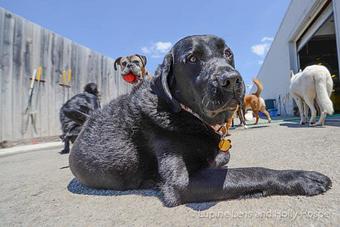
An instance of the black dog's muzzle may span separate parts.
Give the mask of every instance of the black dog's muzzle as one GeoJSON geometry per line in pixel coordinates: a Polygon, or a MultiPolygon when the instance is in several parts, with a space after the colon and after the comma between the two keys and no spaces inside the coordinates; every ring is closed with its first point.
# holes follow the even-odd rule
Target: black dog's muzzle
{"type": "Polygon", "coordinates": [[[241,102],[242,96],[244,92],[244,84],[241,76],[236,70],[232,69],[233,70],[224,70],[213,75],[212,75],[208,81],[208,87],[207,92],[209,96],[209,102],[204,105],[207,109],[211,109],[211,110],[215,109],[219,106],[227,105],[226,109],[227,108],[231,110],[236,108],[237,105],[241,102]]]}
{"type": "Polygon", "coordinates": [[[233,71],[235,72],[226,73],[217,78],[221,87],[224,89],[233,90],[233,91],[241,89],[242,83],[242,79],[240,75],[237,71],[233,71]]]}

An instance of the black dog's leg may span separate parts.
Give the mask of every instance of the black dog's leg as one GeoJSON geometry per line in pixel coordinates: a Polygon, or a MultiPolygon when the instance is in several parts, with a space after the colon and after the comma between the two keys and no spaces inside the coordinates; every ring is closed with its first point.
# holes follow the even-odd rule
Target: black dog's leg
{"type": "Polygon", "coordinates": [[[180,204],[182,200],[180,197],[180,192],[184,190],[188,187],[189,183],[189,175],[184,161],[182,157],[174,154],[165,154],[158,156],[158,164],[159,172],[161,180],[160,188],[163,194],[164,204],[167,206],[175,206],[180,204]]]}
{"type": "Polygon", "coordinates": [[[60,150],[60,154],[65,154],[69,153],[70,149],[70,143],[69,145],[70,142],[68,137],[66,136],[64,140],[64,148],[61,152],[60,150]]]}
{"type": "Polygon", "coordinates": [[[181,192],[181,203],[194,202],[200,202],[222,200],[239,198],[264,196],[273,195],[300,195],[313,196],[324,192],[331,187],[331,180],[326,176],[317,172],[308,171],[286,170],[281,171],[262,168],[238,168],[236,169],[206,169],[201,171],[190,178],[189,185],[186,189],[181,192]]]}
{"type": "Polygon", "coordinates": [[[213,163],[210,163],[210,167],[213,168],[219,168],[224,166],[229,162],[230,158],[230,152],[218,152],[218,154],[217,154],[213,163]]]}
{"type": "Polygon", "coordinates": [[[63,108],[62,106],[62,111],[63,111],[66,117],[67,117],[78,124],[79,125],[83,125],[86,120],[88,116],[87,114],[82,112],[78,110],[74,107],[72,107],[64,106],[63,108]]]}

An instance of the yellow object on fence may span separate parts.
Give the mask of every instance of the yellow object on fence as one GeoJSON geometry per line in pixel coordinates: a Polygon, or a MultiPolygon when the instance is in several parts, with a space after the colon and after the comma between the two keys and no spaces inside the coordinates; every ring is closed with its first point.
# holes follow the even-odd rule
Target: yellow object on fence
{"type": "Polygon", "coordinates": [[[42,72],[42,68],[40,65],[37,70],[36,80],[37,79],[39,82],[41,80],[42,72]]]}
{"type": "Polygon", "coordinates": [[[62,86],[70,87],[71,85],[72,76],[72,72],[71,69],[66,70],[68,71],[64,70],[63,71],[63,72],[61,76],[61,80],[59,84],[62,86]]]}

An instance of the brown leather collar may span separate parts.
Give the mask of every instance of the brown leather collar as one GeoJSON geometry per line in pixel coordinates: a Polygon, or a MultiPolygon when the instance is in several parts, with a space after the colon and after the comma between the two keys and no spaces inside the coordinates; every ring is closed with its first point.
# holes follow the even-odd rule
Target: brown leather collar
{"type": "MultiPolygon", "coordinates": [[[[223,152],[229,152],[229,151],[232,147],[231,140],[226,138],[227,134],[227,130],[226,123],[222,125],[218,124],[214,125],[209,125],[219,136],[220,134],[220,141],[218,145],[220,151],[223,152]]],[[[206,124],[205,122],[198,114],[194,112],[188,107],[183,104],[180,104],[181,108],[185,111],[189,112],[204,123],[206,124]]]]}
{"type": "MultiPolygon", "coordinates": [[[[211,125],[208,124],[214,131],[222,137],[225,137],[226,135],[226,122],[225,124],[221,124],[211,125]]],[[[181,108],[186,111],[190,113],[200,120],[204,123],[206,124],[206,123],[198,114],[193,111],[188,107],[183,104],[180,104],[181,108]]]]}

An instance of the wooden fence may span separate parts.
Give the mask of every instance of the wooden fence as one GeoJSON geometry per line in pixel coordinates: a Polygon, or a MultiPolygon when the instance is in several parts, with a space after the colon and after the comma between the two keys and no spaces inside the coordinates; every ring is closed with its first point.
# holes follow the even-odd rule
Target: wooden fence
{"type": "Polygon", "coordinates": [[[104,56],[43,28],[9,12],[4,9],[0,8],[0,114],[0,142],[6,140],[16,140],[39,137],[60,135],[59,110],[62,104],[69,98],[82,91],[84,85],[89,82],[97,83],[102,95],[101,100],[104,105],[111,99],[129,91],[129,87],[113,69],[113,59],[104,56]],[[32,73],[41,67],[41,81],[36,81],[33,96],[31,113],[36,118],[36,133],[29,117],[25,112],[28,102],[32,73]],[[28,129],[25,129],[28,121],[28,129]],[[66,86],[59,85],[64,83],[66,86]]]}

